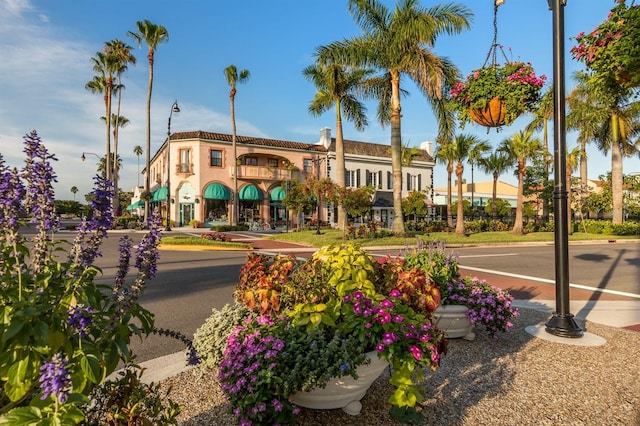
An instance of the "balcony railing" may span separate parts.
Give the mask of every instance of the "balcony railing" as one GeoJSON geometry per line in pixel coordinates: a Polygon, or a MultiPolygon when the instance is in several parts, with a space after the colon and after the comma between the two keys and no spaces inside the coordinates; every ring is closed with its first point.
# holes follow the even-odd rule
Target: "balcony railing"
{"type": "Polygon", "coordinates": [[[176,165],[176,173],[179,174],[193,174],[193,164],[191,163],[179,163],[177,164],[176,165]]]}
{"type": "MultiPolygon", "coordinates": [[[[287,169],[261,166],[238,165],[237,167],[238,171],[238,178],[256,178],[270,180],[290,180],[292,177],[292,171],[287,169]]],[[[229,169],[230,176],[233,177],[234,172],[234,168],[232,165],[229,169]]]]}

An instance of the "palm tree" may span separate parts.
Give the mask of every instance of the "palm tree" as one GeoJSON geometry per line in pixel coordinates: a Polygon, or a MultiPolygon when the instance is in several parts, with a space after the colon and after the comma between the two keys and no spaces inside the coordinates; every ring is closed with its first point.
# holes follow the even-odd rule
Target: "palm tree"
{"type": "MultiPolygon", "coordinates": [[[[336,142],[335,146],[336,158],[336,183],[340,188],[345,188],[345,164],[342,119],[343,113],[347,120],[352,121],[357,130],[363,130],[368,124],[365,105],[355,97],[364,90],[363,83],[374,71],[366,69],[346,67],[336,63],[327,65],[317,63],[302,70],[305,78],[313,83],[318,90],[309,106],[309,113],[318,116],[334,107],[336,116],[336,142]]],[[[338,228],[344,231],[346,227],[346,212],[341,203],[338,207],[338,228]]]]}
{"type": "MultiPolygon", "coordinates": [[[[553,97],[553,89],[551,86],[543,95],[539,104],[533,114],[534,116],[533,120],[526,126],[526,130],[531,131],[542,131],[543,139],[543,155],[544,173],[542,185],[544,189],[548,184],[550,171],[549,167],[553,160],[552,156],[549,152],[548,133],[548,122],[553,119],[554,110],[553,97]]],[[[543,220],[548,221],[550,208],[550,204],[548,199],[544,196],[543,201],[543,210],[542,212],[543,220]]]]}
{"type": "Polygon", "coordinates": [[[467,155],[467,159],[471,167],[471,207],[473,212],[475,213],[474,200],[475,185],[474,178],[474,165],[479,163],[485,154],[492,149],[486,141],[480,141],[483,143],[476,143],[472,145],[467,155]]]}
{"type": "Polygon", "coordinates": [[[512,232],[515,234],[523,234],[523,203],[524,179],[526,172],[526,164],[527,160],[532,159],[541,154],[542,145],[539,139],[533,137],[532,131],[522,131],[522,130],[509,139],[505,139],[500,145],[499,150],[505,153],[511,161],[516,162],[517,166],[518,181],[517,200],[516,213],[512,232]]]}
{"type": "Polygon", "coordinates": [[[571,151],[567,152],[566,157],[566,177],[567,199],[567,213],[568,233],[572,235],[572,228],[571,224],[572,214],[572,175],[574,171],[577,167],[579,163],[581,154],[581,150],[580,146],[575,146],[571,151]]]}
{"type": "Polygon", "coordinates": [[[639,152],[639,143],[637,136],[640,131],[640,101],[634,100],[634,91],[616,86],[608,86],[582,73],[577,73],[578,86],[571,95],[570,106],[575,107],[570,115],[572,119],[570,123],[579,129],[582,140],[593,137],[599,149],[605,153],[611,153],[612,223],[617,224],[623,223],[623,158],[639,152]]]}
{"type": "Polygon", "coordinates": [[[505,172],[513,166],[513,164],[505,153],[499,150],[496,150],[489,155],[480,159],[479,163],[478,163],[482,170],[488,173],[492,174],[493,181],[492,194],[492,216],[493,220],[497,220],[497,185],[499,176],[505,172]]]}
{"type": "Polygon", "coordinates": [[[73,194],[73,201],[75,201],[75,194],[80,190],[76,187],[78,186],[72,186],[70,189],[70,190],[73,194]]]}
{"type": "MultiPolygon", "coordinates": [[[[129,64],[135,65],[136,61],[135,57],[131,52],[133,48],[120,39],[115,39],[105,43],[104,51],[108,55],[112,57],[115,62],[114,66],[116,78],[116,83],[114,86],[114,91],[117,95],[117,106],[116,113],[112,115],[112,122],[114,126],[113,134],[114,138],[114,156],[118,158],[119,134],[119,128],[124,127],[128,124],[129,120],[120,116],[122,90],[125,88],[121,81],[122,74],[127,70],[129,64]],[[119,121],[125,119],[126,123],[119,121]]],[[[117,213],[119,209],[119,191],[117,178],[120,176],[115,175],[114,186],[114,209],[117,213]]]]}
{"type": "Polygon", "coordinates": [[[441,141],[436,151],[435,156],[436,161],[446,166],[447,174],[447,225],[449,228],[453,228],[452,209],[452,178],[454,162],[456,157],[456,151],[452,141],[444,143],[441,141]]]}
{"type": "MultiPolygon", "coordinates": [[[[168,31],[162,26],[153,23],[148,20],[136,21],[137,32],[128,31],[128,35],[135,39],[139,47],[141,46],[143,41],[148,45],[148,53],[149,73],[146,112],[146,153],[145,193],[148,195],[150,191],[150,170],[151,108],[151,101],[153,82],[153,70],[155,58],[155,51],[158,45],[168,41],[169,37],[168,31]]],[[[149,215],[149,206],[148,197],[145,197],[145,213],[144,218],[146,222],[149,215]]]]}
{"type": "Polygon", "coordinates": [[[233,218],[233,225],[237,225],[238,221],[238,211],[239,207],[237,175],[237,159],[236,136],[235,105],[236,85],[244,82],[248,80],[250,76],[250,72],[244,68],[239,74],[236,66],[232,64],[223,70],[228,83],[231,88],[229,93],[230,105],[230,112],[232,128],[232,140],[234,169],[234,195],[233,218]]]}
{"type": "Polygon", "coordinates": [[[487,141],[484,141],[473,135],[468,134],[456,135],[451,143],[451,147],[453,158],[456,163],[457,191],[457,216],[455,232],[460,235],[464,235],[464,215],[463,192],[463,186],[462,178],[464,170],[464,161],[467,161],[472,153],[485,152],[490,149],[487,141]]]}
{"type": "Polygon", "coordinates": [[[392,228],[393,233],[404,233],[402,209],[401,119],[400,86],[401,76],[406,76],[413,80],[429,101],[438,119],[440,135],[447,137],[453,134],[454,116],[444,106],[443,88],[454,83],[459,74],[457,67],[447,59],[437,56],[432,51],[438,36],[442,34],[455,34],[469,27],[470,9],[460,5],[441,5],[426,9],[420,7],[420,0],[400,0],[392,12],[379,0],[349,0],[348,8],[353,18],[363,31],[361,36],[332,43],[317,50],[319,63],[342,63],[356,67],[377,68],[389,76],[391,83],[390,116],[393,181],[394,217],[392,228]]]}
{"type": "Polygon", "coordinates": [[[139,158],[141,154],[142,156],[143,151],[142,147],[138,145],[135,145],[133,151],[134,153],[137,157],[137,163],[138,169],[137,176],[138,174],[137,186],[140,187],[139,179],[140,171],[140,163],[139,158]]]}

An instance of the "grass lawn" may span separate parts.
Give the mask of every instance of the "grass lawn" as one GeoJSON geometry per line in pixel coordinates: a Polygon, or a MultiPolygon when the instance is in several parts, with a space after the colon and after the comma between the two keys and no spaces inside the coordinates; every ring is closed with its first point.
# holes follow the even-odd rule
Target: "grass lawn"
{"type": "Polygon", "coordinates": [[[163,236],[160,243],[163,246],[198,246],[211,247],[230,248],[251,249],[251,245],[245,243],[231,242],[216,241],[200,237],[181,235],[176,236],[163,236]]]}
{"type": "MultiPolygon", "coordinates": [[[[447,232],[436,232],[421,234],[411,234],[406,237],[362,238],[347,240],[357,243],[363,247],[372,246],[395,246],[407,244],[411,245],[415,244],[417,238],[427,241],[444,241],[448,246],[463,244],[467,245],[484,244],[503,244],[529,242],[554,242],[554,232],[538,232],[521,235],[515,235],[508,231],[502,232],[485,232],[463,236],[447,232]]],[[[283,241],[303,243],[319,247],[329,244],[341,243],[345,241],[342,231],[330,229],[322,230],[319,236],[316,230],[308,230],[279,234],[266,235],[265,238],[283,241]]],[[[634,239],[638,236],[617,236],[598,234],[592,234],[580,232],[576,232],[569,236],[569,241],[602,240],[613,240],[634,239]]]]}

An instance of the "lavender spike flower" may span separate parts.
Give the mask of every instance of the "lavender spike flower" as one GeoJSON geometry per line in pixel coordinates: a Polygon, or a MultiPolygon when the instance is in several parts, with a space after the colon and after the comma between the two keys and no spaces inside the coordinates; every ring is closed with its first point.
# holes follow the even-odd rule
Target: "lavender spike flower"
{"type": "Polygon", "coordinates": [[[57,353],[52,357],[51,361],[44,362],[40,368],[41,373],[39,379],[41,388],[43,392],[41,399],[44,400],[51,395],[58,399],[60,403],[65,403],[70,393],[72,385],[70,374],[66,367],[68,363],[61,353],[57,353]]]}
{"type": "Polygon", "coordinates": [[[24,136],[26,159],[26,164],[21,175],[27,183],[25,202],[25,209],[33,215],[31,222],[37,224],[37,232],[33,239],[34,244],[31,250],[31,257],[34,273],[40,273],[46,266],[48,245],[47,232],[57,230],[60,222],[59,217],[55,214],[54,203],[54,192],[52,183],[57,181],[56,175],[49,161],[57,161],[54,155],[48,153],[35,130],[24,136]]]}
{"type": "Polygon", "coordinates": [[[91,325],[92,321],[91,315],[93,312],[92,308],[81,304],[80,304],[68,309],[67,314],[68,312],[69,316],[67,321],[69,325],[77,331],[83,338],[87,336],[88,327],[91,325]]]}
{"type": "Polygon", "coordinates": [[[118,268],[116,272],[115,282],[114,286],[113,291],[117,293],[121,289],[124,284],[124,279],[128,273],[130,268],[131,249],[133,244],[133,240],[129,237],[125,235],[120,239],[118,248],[119,256],[118,268]]]}

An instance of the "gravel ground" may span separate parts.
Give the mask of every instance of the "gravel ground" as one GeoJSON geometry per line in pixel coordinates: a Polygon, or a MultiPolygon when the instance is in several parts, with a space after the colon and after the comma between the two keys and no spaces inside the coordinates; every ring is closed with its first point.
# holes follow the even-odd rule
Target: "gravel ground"
{"type": "MultiPolygon", "coordinates": [[[[439,370],[426,376],[423,392],[426,398],[420,409],[424,417],[423,425],[583,425],[605,426],[614,425],[640,426],[640,333],[587,322],[586,330],[607,340],[605,346],[585,347],[551,342],[534,337],[524,330],[528,326],[543,323],[550,317],[547,313],[521,308],[521,316],[516,319],[514,329],[496,339],[490,338],[481,330],[474,341],[450,340],[447,354],[443,358],[439,370]]],[[[234,425],[233,419],[228,412],[228,406],[212,372],[202,375],[196,370],[191,370],[165,380],[161,384],[172,387],[170,398],[184,406],[179,420],[183,426],[214,425],[234,425]]],[[[397,425],[387,414],[390,407],[387,400],[392,391],[386,371],[373,385],[362,400],[363,409],[359,416],[349,416],[341,410],[316,410],[302,409],[298,425],[397,425]]]]}

